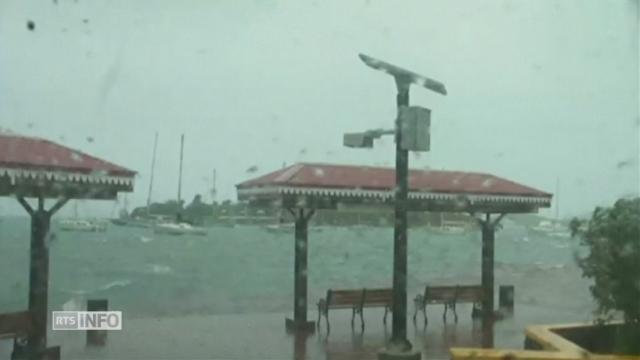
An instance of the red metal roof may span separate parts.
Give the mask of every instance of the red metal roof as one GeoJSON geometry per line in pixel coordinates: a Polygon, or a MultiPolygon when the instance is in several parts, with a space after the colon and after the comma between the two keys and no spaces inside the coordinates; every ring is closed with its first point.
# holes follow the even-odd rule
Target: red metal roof
{"type": "MultiPolygon", "coordinates": [[[[340,189],[381,190],[387,190],[395,188],[395,170],[391,168],[329,164],[300,163],[244,182],[237,185],[238,189],[256,188],[272,186],[333,188],[340,189]]],[[[410,191],[444,193],[460,193],[473,194],[551,197],[551,194],[499,177],[489,174],[454,171],[410,170],[409,185],[410,191]]]]}
{"type": "Polygon", "coordinates": [[[9,134],[0,134],[0,168],[57,171],[65,171],[86,174],[97,173],[106,175],[117,176],[133,177],[136,172],[120,166],[53,142],[49,140],[9,134]]]}

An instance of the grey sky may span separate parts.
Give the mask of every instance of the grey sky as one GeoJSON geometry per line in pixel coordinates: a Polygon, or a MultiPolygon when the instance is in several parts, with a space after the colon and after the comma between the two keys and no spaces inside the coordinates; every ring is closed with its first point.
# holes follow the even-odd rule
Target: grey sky
{"type": "MultiPolygon", "coordinates": [[[[444,82],[450,94],[445,97],[414,87],[410,102],[432,109],[432,152],[411,157],[411,166],[489,172],[551,192],[560,177],[562,215],[582,213],[625,194],[638,193],[640,121],[638,103],[638,2],[633,0],[483,1],[253,1],[88,1],[82,0],[34,1],[5,0],[0,3],[0,126],[16,132],[49,138],[140,171],[135,193],[129,197],[131,205],[141,205],[146,198],[154,130],[160,133],[154,200],[176,197],[180,133],[186,133],[184,195],[187,200],[207,189],[212,168],[218,169],[218,200],[236,197],[233,185],[254,175],[245,170],[255,165],[260,173],[280,168],[283,162],[310,161],[393,165],[392,139],[384,139],[372,150],[355,150],[341,147],[342,132],[391,126],[395,111],[395,89],[390,77],[365,67],[356,56],[361,52],[393,62],[444,82]],[[27,30],[26,20],[35,21],[35,31],[27,30]]],[[[4,199],[6,212],[16,207],[4,199]]],[[[112,203],[93,208],[112,209],[112,203]]]]}

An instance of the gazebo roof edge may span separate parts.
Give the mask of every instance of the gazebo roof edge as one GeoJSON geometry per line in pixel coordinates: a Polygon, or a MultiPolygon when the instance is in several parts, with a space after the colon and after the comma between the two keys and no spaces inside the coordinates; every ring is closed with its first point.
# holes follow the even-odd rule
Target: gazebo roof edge
{"type": "Polygon", "coordinates": [[[3,139],[11,139],[15,141],[21,141],[30,142],[24,146],[42,145],[43,144],[61,151],[65,151],[87,159],[92,163],[100,166],[95,168],[79,165],[76,166],[60,164],[48,164],[43,162],[38,164],[13,159],[9,160],[0,156],[0,168],[13,169],[21,169],[37,171],[48,171],[53,172],[60,171],[72,173],[88,174],[94,171],[103,171],[110,175],[128,177],[133,177],[138,173],[135,171],[89,154],[83,151],[59,144],[50,140],[43,138],[18,134],[14,134],[0,133],[0,143],[3,139]]]}
{"type": "MultiPolygon", "coordinates": [[[[327,167],[347,169],[382,171],[386,172],[393,171],[393,168],[383,167],[378,166],[319,163],[300,162],[279,170],[273,171],[261,176],[236,184],[237,191],[248,188],[258,188],[278,186],[284,186],[292,188],[329,188],[339,190],[344,190],[357,188],[353,186],[333,184],[321,184],[295,183],[291,182],[301,170],[307,167],[319,168],[321,172],[323,167],[327,167]]],[[[518,196],[531,197],[552,197],[551,193],[545,192],[492,174],[476,172],[469,172],[450,170],[428,170],[410,169],[410,192],[431,192],[432,188],[424,187],[411,186],[411,177],[416,177],[432,175],[440,176],[444,175],[448,176],[471,177],[484,177],[486,181],[499,181],[506,185],[519,188],[522,192],[518,193],[518,196]]],[[[469,193],[474,193],[480,195],[514,195],[514,192],[506,191],[492,191],[488,189],[485,191],[469,191],[469,193]]],[[[364,190],[383,191],[392,190],[392,186],[387,186],[383,185],[375,186],[365,184],[357,187],[364,190]]],[[[450,193],[459,193],[461,189],[438,189],[436,192],[445,194],[450,193]]]]}

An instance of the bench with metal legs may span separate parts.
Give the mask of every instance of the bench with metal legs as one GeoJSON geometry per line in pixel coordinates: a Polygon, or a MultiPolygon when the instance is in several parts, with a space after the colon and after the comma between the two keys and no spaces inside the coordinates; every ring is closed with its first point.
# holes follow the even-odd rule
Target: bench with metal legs
{"type": "Polygon", "coordinates": [[[352,330],[355,325],[355,317],[359,315],[361,323],[361,331],[364,332],[365,326],[363,315],[363,311],[365,307],[384,307],[385,311],[383,318],[383,323],[386,324],[387,313],[389,312],[392,301],[392,289],[372,289],[350,290],[328,290],[327,295],[325,299],[320,299],[318,303],[318,319],[317,326],[320,327],[321,317],[325,315],[325,320],[327,328],[327,332],[330,332],[330,326],[328,318],[329,309],[342,309],[351,308],[352,312],[351,324],[352,330]]]}
{"type": "Polygon", "coordinates": [[[428,319],[426,309],[426,305],[431,304],[444,304],[443,321],[446,322],[448,310],[452,310],[456,324],[459,318],[456,309],[456,303],[473,303],[472,317],[476,317],[479,311],[478,307],[482,300],[483,296],[483,290],[481,285],[467,285],[445,286],[429,286],[427,285],[423,294],[419,294],[415,297],[414,302],[415,309],[413,317],[413,321],[415,325],[418,312],[422,311],[424,316],[424,325],[428,325],[428,319]]]}

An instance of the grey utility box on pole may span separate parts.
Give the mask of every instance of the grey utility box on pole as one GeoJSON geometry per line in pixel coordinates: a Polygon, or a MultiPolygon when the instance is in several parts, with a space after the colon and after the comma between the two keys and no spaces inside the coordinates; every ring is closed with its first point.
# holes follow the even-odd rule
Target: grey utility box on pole
{"type": "Polygon", "coordinates": [[[430,151],[430,111],[429,109],[416,106],[404,106],[399,108],[399,112],[401,131],[401,146],[403,150],[414,151],[430,151]]]}

